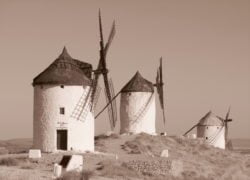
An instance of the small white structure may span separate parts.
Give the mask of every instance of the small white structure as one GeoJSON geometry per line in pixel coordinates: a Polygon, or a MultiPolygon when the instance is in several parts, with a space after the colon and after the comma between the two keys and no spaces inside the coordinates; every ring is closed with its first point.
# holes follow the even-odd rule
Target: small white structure
{"type": "Polygon", "coordinates": [[[139,133],[144,132],[150,134],[155,134],[155,120],[156,116],[155,111],[156,111],[155,106],[155,97],[153,84],[147,80],[142,77],[138,71],[131,80],[123,87],[121,91],[120,112],[120,134],[127,133],[139,133]]]}
{"type": "Polygon", "coordinates": [[[160,135],[163,136],[167,136],[167,132],[161,132],[160,135]]]}
{"type": "Polygon", "coordinates": [[[37,158],[41,158],[41,150],[39,149],[30,149],[29,152],[29,158],[36,159],[37,158]]]}
{"type": "Polygon", "coordinates": [[[83,157],[80,155],[66,155],[64,156],[63,157],[61,161],[59,165],[63,167],[63,171],[82,171],[83,167],[83,157]]]}
{"type": "Polygon", "coordinates": [[[197,135],[195,134],[189,134],[188,133],[187,138],[192,139],[196,139],[197,137],[197,135]]]}
{"type": "Polygon", "coordinates": [[[90,109],[91,79],[92,65],[72,58],[67,51],[65,47],[62,53],[52,64],[36,77],[33,79],[34,95],[33,131],[33,147],[37,149],[41,149],[42,152],[54,152],[57,150],[92,151],[94,150],[94,116],[90,109]]]}
{"type": "Polygon", "coordinates": [[[165,158],[169,157],[169,153],[168,149],[164,149],[161,153],[161,157],[167,157],[165,158]]]}
{"type": "Polygon", "coordinates": [[[195,134],[191,134],[190,138],[191,136],[191,139],[196,139],[197,137],[197,135],[195,134]]]}
{"type": "Polygon", "coordinates": [[[62,173],[62,166],[57,164],[56,162],[54,165],[53,173],[56,178],[60,177],[62,173]]]}
{"type": "Polygon", "coordinates": [[[216,116],[210,111],[200,120],[197,126],[197,137],[200,138],[204,138],[206,143],[213,145],[215,147],[222,148],[220,149],[225,149],[225,130],[224,121],[221,117],[217,116],[216,116]]]}

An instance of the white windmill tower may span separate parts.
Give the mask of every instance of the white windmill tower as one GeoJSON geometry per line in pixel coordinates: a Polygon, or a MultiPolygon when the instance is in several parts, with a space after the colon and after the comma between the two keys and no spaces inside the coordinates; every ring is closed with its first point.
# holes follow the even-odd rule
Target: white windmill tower
{"type": "Polygon", "coordinates": [[[196,127],[197,127],[197,136],[198,138],[202,138],[206,141],[205,142],[216,147],[223,149],[225,149],[228,142],[228,125],[227,123],[232,121],[232,119],[229,119],[230,107],[226,115],[225,119],[215,115],[210,111],[196,124],[189,130],[183,135],[186,135],[196,127]]]}
{"type": "Polygon", "coordinates": [[[33,139],[33,144],[34,148],[40,149],[44,152],[53,152],[57,150],[68,150],[85,151],[87,150],[94,151],[94,116],[90,108],[84,108],[86,116],[80,120],[72,117],[72,113],[79,102],[79,99],[85,99],[86,101],[90,101],[89,95],[91,90],[92,83],[91,79],[92,65],[72,58],[67,51],[65,47],[61,54],[53,63],[37,76],[33,79],[34,95],[33,139]]]}
{"type": "Polygon", "coordinates": [[[151,134],[155,134],[155,119],[156,113],[155,100],[154,87],[152,83],[142,77],[138,71],[129,82],[123,87],[121,91],[120,108],[120,134],[127,133],[139,133],[143,132],[151,134]]]}
{"type": "Polygon", "coordinates": [[[162,57],[160,60],[160,66],[157,71],[156,84],[150,82],[142,77],[138,71],[131,80],[123,87],[121,91],[120,112],[120,134],[127,133],[139,133],[143,132],[151,134],[156,134],[155,124],[156,126],[156,105],[155,100],[154,85],[157,89],[157,92],[159,96],[160,104],[163,112],[163,116],[164,124],[165,126],[165,120],[163,92],[163,87],[162,66],[162,57]]]}

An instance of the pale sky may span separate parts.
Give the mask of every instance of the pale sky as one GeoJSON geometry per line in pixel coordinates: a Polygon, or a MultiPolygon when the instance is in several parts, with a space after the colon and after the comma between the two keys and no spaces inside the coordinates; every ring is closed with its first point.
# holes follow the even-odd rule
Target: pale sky
{"type": "MultiPolygon", "coordinates": [[[[33,95],[32,79],[57,58],[65,45],[72,57],[91,63],[96,68],[98,63],[99,53],[98,11],[101,7],[105,37],[107,38],[113,18],[116,20],[116,34],[107,56],[108,67],[115,86],[115,91],[118,92],[138,70],[147,79],[154,82],[159,59],[162,55],[164,62],[164,74],[167,124],[166,129],[169,134],[182,134],[210,110],[224,118],[229,105],[231,105],[231,117],[234,121],[230,125],[229,136],[235,138],[250,138],[250,41],[250,0],[244,0],[149,0],[128,0],[124,1],[110,0],[103,1],[57,0],[0,0],[0,80],[1,84],[0,103],[0,139],[32,137],[33,95]]],[[[108,118],[106,111],[102,116],[95,121],[97,132],[108,130],[108,118]]],[[[157,129],[162,132],[161,113],[158,109],[157,114],[157,129]]],[[[98,108],[105,106],[103,90],[98,108]]]]}

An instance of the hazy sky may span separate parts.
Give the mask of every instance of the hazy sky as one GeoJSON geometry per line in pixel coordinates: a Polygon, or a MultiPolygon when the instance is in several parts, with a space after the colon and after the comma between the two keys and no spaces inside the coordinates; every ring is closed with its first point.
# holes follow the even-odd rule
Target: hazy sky
{"type": "MultiPolygon", "coordinates": [[[[98,8],[102,10],[105,37],[107,38],[113,18],[116,20],[116,35],[108,53],[107,61],[114,84],[117,93],[138,69],[146,79],[154,82],[159,57],[163,55],[167,122],[166,127],[168,134],[182,134],[195,123],[211,109],[216,114],[224,117],[229,105],[231,105],[231,116],[234,120],[230,125],[230,136],[250,138],[250,13],[250,0],[185,0],[181,1],[175,0],[153,0],[149,1],[143,0],[120,1],[114,0],[101,1],[53,0],[0,0],[0,80],[1,84],[0,97],[0,139],[27,137],[32,137],[33,94],[32,79],[58,57],[65,44],[72,57],[91,63],[96,68],[99,55],[98,8]]],[[[109,127],[101,124],[108,124],[106,113],[96,120],[96,128],[103,131],[109,127]]],[[[157,111],[158,130],[162,130],[160,111],[157,111]]],[[[102,90],[102,97],[99,104],[99,110],[104,104],[104,95],[102,90]]]]}

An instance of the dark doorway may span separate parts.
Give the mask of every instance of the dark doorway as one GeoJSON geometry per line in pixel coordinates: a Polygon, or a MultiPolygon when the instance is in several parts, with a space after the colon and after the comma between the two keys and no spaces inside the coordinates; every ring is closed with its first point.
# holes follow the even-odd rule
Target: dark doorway
{"type": "Polygon", "coordinates": [[[57,149],[60,150],[67,150],[67,130],[57,130],[57,149]]]}

